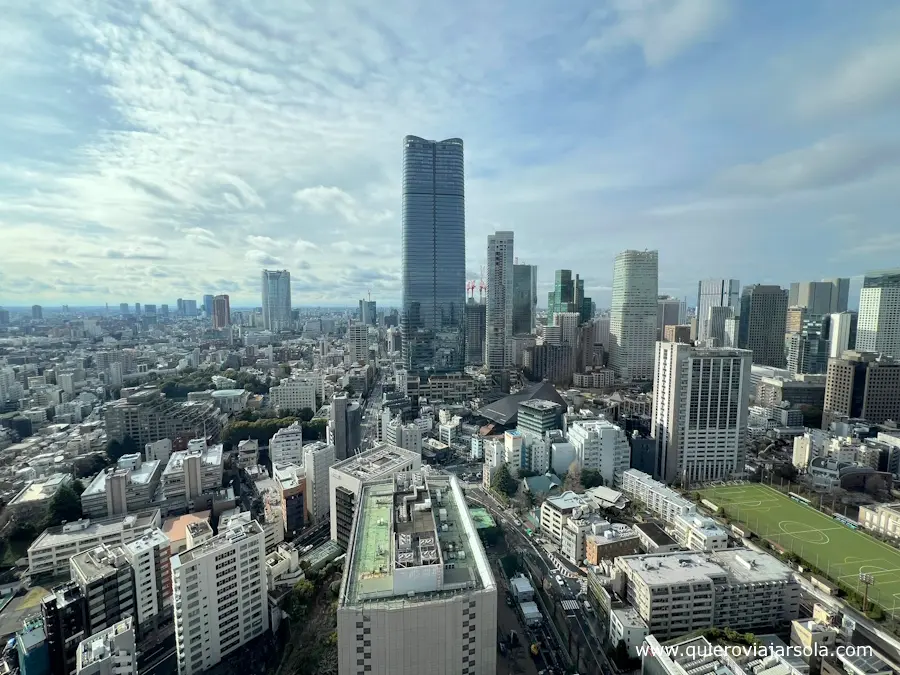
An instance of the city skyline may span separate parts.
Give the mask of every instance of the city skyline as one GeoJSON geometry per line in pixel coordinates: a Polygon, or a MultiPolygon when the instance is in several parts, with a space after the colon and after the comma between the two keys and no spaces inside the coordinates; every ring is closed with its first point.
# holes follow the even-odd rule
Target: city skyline
{"type": "Polygon", "coordinates": [[[1,121],[0,163],[6,180],[0,182],[0,303],[5,305],[134,303],[228,293],[236,307],[256,302],[260,268],[290,269],[297,306],[352,305],[369,291],[385,306],[400,303],[400,139],[409,132],[432,138],[461,137],[467,144],[466,279],[478,279],[487,233],[514,230],[520,262],[539,266],[538,297],[544,299],[556,268],[586,270],[585,294],[607,306],[615,251],[646,248],[660,251],[660,292],[690,299],[699,278],[726,278],[785,287],[795,280],[861,276],[870,270],[893,267],[900,241],[893,227],[899,138],[892,105],[898,93],[900,13],[890,2],[804,7],[674,0],[633,4],[617,0],[602,8],[580,1],[562,8],[457,5],[416,12],[388,12],[376,22],[351,4],[334,4],[311,20],[299,7],[275,4],[262,15],[240,2],[219,11],[159,6],[137,14],[98,2],[11,7],[6,60],[0,74],[11,96],[1,121]]]}

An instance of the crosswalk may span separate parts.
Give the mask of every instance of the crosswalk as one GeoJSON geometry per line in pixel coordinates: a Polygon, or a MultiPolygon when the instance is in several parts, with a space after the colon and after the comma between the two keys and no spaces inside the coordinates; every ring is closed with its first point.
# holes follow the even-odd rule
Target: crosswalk
{"type": "Polygon", "coordinates": [[[579,609],[579,605],[578,601],[574,600],[564,600],[561,602],[563,610],[570,611],[579,609]]]}

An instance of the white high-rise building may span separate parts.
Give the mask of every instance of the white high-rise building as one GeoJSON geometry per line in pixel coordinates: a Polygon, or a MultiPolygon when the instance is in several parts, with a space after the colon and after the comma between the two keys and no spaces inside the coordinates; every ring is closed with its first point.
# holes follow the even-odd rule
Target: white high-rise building
{"type": "Polygon", "coordinates": [[[276,386],[270,388],[269,394],[272,407],[286,410],[299,411],[308,408],[314,411],[317,409],[317,395],[321,390],[318,382],[313,379],[284,379],[276,386]]]}
{"type": "Polygon", "coordinates": [[[891,270],[872,272],[865,276],[860,294],[859,313],[855,351],[877,353],[888,357],[900,359],[900,268],[891,270]]]}
{"type": "Polygon", "coordinates": [[[303,447],[303,461],[306,477],[306,488],[305,495],[307,512],[314,525],[328,518],[329,510],[329,469],[336,462],[334,446],[326,444],[320,441],[315,441],[303,447]]]}
{"type": "Polygon", "coordinates": [[[251,519],[175,556],[172,561],[172,577],[174,592],[174,612],[179,675],[191,675],[205,671],[250,640],[264,633],[269,628],[269,612],[266,594],[266,562],[264,533],[259,523],[251,519]]]}
{"type": "Polygon", "coordinates": [[[135,631],[132,617],[128,617],[92,635],[78,644],[76,655],[76,675],[130,675],[138,672],[137,667],[135,631]]]}
{"type": "Polygon", "coordinates": [[[273,332],[277,332],[290,329],[292,325],[291,308],[291,291],[290,272],[286,270],[262,270],[262,302],[263,324],[264,328],[273,332]]]}
{"type": "Polygon", "coordinates": [[[368,673],[374,675],[467,674],[495,674],[497,667],[497,585],[456,477],[423,473],[400,473],[362,484],[348,545],[337,609],[338,671],[341,675],[368,673]]]}
{"type": "Polygon", "coordinates": [[[657,343],[651,431],[656,443],[656,475],[666,482],[680,480],[687,483],[723,479],[742,471],[744,464],[752,351],[727,348],[701,348],[679,343],[657,343]]]}
{"type": "Polygon", "coordinates": [[[487,292],[485,345],[486,365],[493,371],[501,371],[512,365],[511,347],[513,308],[513,294],[514,236],[512,231],[501,231],[488,236],[487,253],[487,292]]]}
{"type": "Polygon", "coordinates": [[[710,279],[699,282],[698,287],[697,314],[697,340],[703,340],[711,338],[709,324],[709,310],[713,307],[732,307],[734,315],[737,315],[740,302],[740,281],[735,279],[710,279]]]}
{"type": "Polygon", "coordinates": [[[829,358],[841,358],[844,351],[855,349],[858,316],[856,312],[831,313],[830,318],[829,343],[829,358]]]}
{"type": "Polygon", "coordinates": [[[580,420],[568,428],[568,440],[575,449],[576,461],[582,469],[589,469],[599,471],[606,487],[620,486],[624,472],[630,468],[630,445],[624,430],[606,419],[602,419],[580,420]]]}
{"type": "Polygon", "coordinates": [[[658,251],[627,250],[618,254],[615,261],[610,322],[610,350],[609,363],[617,377],[627,380],[648,380],[653,377],[654,359],[654,348],[657,332],[658,284],[658,251]]]}
{"type": "Polygon", "coordinates": [[[577,345],[578,331],[581,316],[579,312],[556,312],[553,317],[553,325],[560,327],[559,340],[558,344],[568,345],[574,347],[577,345]]]}
{"type": "Polygon", "coordinates": [[[349,359],[351,363],[366,363],[369,357],[368,336],[368,325],[361,323],[348,325],[345,341],[348,348],[349,359]]]}
{"type": "Polygon", "coordinates": [[[170,540],[159,528],[147,529],[138,539],[124,545],[125,556],[133,569],[135,593],[135,616],[140,635],[147,637],[158,631],[171,631],[172,609],[173,596],[172,589],[170,550],[170,540]]]}
{"type": "Polygon", "coordinates": [[[272,438],[269,445],[270,458],[273,464],[293,464],[302,465],[304,456],[303,452],[302,423],[295,422],[289,426],[278,430],[272,438]]]}

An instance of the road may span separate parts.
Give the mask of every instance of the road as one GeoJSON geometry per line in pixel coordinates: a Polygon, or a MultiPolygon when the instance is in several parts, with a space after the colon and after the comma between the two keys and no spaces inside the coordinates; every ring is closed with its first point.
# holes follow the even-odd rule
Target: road
{"type": "Polygon", "coordinates": [[[383,388],[383,375],[379,372],[376,376],[373,386],[367,397],[363,403],[363,410],[361,450],[365,450],[374,446],[378,439],[378,430],[380,422],[381,408],[383,388]]]}
{"type": "MultiPolygon", "coordinates": [[[[564,610],[567,628],[586,649],[581,650],[582,658],[586,659],[591,672],[610,674],[616,671],[606,656],[594,618],[590,616],[579,598],[583,588],[579,579],[566,578],[562,587],[556,582],[550,584],[552,596],[564,610]]],[[[534,539],[526,534],[518,518],[489,494],[477,487],[470,487],[466,494],[474,501],[483,505],[503,526],[511,548],[528,553],[529,559],[535,563],[544,577],[555,580],[559,572],[548,550],[536,544],[534,539]]],[[[557,641],[572,655],[571,644],[567,644],[553,625],[557,641]]],[[[546,608],[546,618],[550,621],[552,608],[546,608]]]]}

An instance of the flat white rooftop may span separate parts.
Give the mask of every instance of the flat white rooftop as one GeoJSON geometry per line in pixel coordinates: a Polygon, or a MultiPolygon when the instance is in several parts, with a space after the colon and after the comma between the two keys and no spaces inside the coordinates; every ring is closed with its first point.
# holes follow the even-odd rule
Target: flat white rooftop
{"type": "Polygon", "coordinates": [[[223,453],[223,447],[221,443],[217,445],[209,446],[203,451],[191,449],[173,452],[163,472],[164,477],[182,472],[185,460],[189,457],[200,457],[202,468],[213,468],[222,465],[223,453]]]}
{"type": "Polygon", "coordinates": [[[789,581],[793,578],[791,569],[772,556],[744,548],[710,552],[682,552],[629,556],[624,556],[619,559],[649,586],[659,586],[715,579],[719,579],[738,584],[777,582],[789,581]]]}
{"type": "Polygon", "coordinates": [[[332,468],[363,480],[380,477],[400,470],[412,461],[421,457],[418,454],[388,443],[382,443],[369,450],[335,464],[332,468]]]}
{"type": "Polygon", "coordinates": [[[142,531],[157,524],[161,518],[158,508],[133,514],[93,520],[85,519],[61,526],[46,529],[29,548],[30,551],[37,549],[61,546],[78,540],[96,538],[101,539],[127,529],[142,531]]]}
{"type": "MultiPolygon", "coordinates": [[[[130,483],[140,486],[144,485],[148,485],[152,477],[156,472],[161,463],[160,460],[154,460],[147,462],[143,462],[139,468],[135,470],[119,469],[112,469],[112,471],[121,470],[128,471],[128,479],[130,483]]],[[[104,470],[99,473],[91,482],[85,490],[83,494],[89,496],[101,494],[106,492],[106,481],[109,470],[104,470]]]]}

